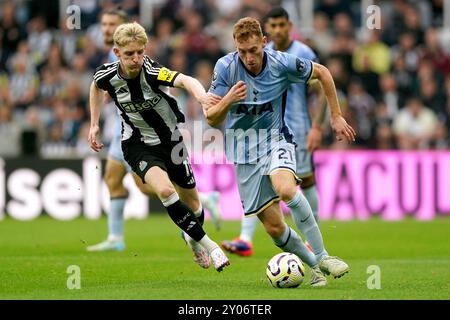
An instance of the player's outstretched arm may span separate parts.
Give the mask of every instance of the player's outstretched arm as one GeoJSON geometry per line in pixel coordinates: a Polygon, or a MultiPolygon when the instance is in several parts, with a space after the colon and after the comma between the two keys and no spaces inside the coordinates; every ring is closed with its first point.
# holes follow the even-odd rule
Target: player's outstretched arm
{"type": "Polygon", "coordinates": [[[103,148],[103,144],[97,142],[97,136],[99,132],[99,126],[100,110],[103,99],[103,93],[97,86],[93,80],[90,87],[90,94],[89,98],[90,106],[90,128],[88,137],[88,141],[92,149],[97,152],[103,148]]]}
{"type": "Polygon", "coordinates": [[[231,105],[246,98],[246,84],[242,81],[240,81],[231,88],[223,98],[213,94],[209,93],[209,100],[208,104],[204,107],[203,111],[209,125],[212,126],[216,126],[223,122],[227,115],[229,109],[231,105]]]}
{"type": "Polygon", "coordinates": [[[321,85],[319,81],[316,80],[309,83],[310,90],[316,94],[316,99],[314,105],[312,109],[315,110],[315,113],[312,120],[312,124],[311,128],[308,133],[307,138],[307,145],[306,145],[308,152],[312,152],[316,150],[320,147],[322,139],[322,130],[321,128],[325,118],[327,103],[325,95],[321,85]]]}
{"type": "Polygon", "coordinates": [[[208,97],[206,93],[205,89],[201,83],[196,79],[194,78],[180,73],[177,77],[174,82],[174,87],[175,87],[187,90],[190,94],[194,96],[197,101],[203,106],[204,105],[208,102],[208,97]]]}
{"type": "Polygon", "coordinates": [[[339,104],[336,91],[335,85],[331,74],[328,69],[324,66],[320,64],[313,62],[313,72],[311,76],[311,80],[317,79],[319,80],[323,88],[331,113],[331,125],[336,135],[338,141],[345,139],[351,142],[355,140],[355,131],[346,121],[342,116],[342,113],[339,104]]]}

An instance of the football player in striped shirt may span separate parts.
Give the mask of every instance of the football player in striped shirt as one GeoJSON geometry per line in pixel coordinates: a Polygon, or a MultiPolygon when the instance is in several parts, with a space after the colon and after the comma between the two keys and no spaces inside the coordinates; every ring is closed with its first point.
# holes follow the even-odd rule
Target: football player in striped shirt
{"type": "MultiPolygon", "coordinates": [[[[128,192],[123,183],[126,174],[133,171],[124,159],[121,146],[121,135],[122,127],[119,112],[119,110],[116,115],[116,122],[114,126],[113,136],[109,146],[106,162],[104,178],[110,195],[110,208],[107,216],[108,222],[108,236],[106,240],[96,244],[86,247],[87,251],[93,252],[104,251],[121,251],[125,249],[124,232],[124,211],[125,203],[128,197],[128,192]]],[[[108,54],[108,63],[116,62],[118,59],[113,50],[114,41],[113,36],[116,29],[119,25],[128,22],[128,17],[125,11],[118,8],[113,8],[102,13],[100,22],[105,46],[111,48],[108,54]]],[[[199,194],[202,206],[208,210],[212,221],[216,228],[220,229],[219,195],[217,191],[199,194]]],[[[136,184],[143,193],[149,195],[155,195],[147,184],[143,184],[140,178],[133,175],[136,184]]],[[[111,100],[112,107],[115,108],[115,102],[111,100]]]]}
{"type": "Polygon", "coordinates": [[[100,109],[103,99],[103,91],[107,92],[114,101],[119,111],[122,127],[122,149],[125,160],[143,183],[148,185],[162,202],[172,220],[179,226],[193,253],[195,261],[203,268],[209,268],[211,259],[216,270],[220,271],[229,264],[229,260],[218,245],[207,236],[203,228],[204,213],[200,203],[195,180],[182,136],[177,127],[177,123],[184,122],[184,116],[181,112],[176,101],[168,92],[167,87],[183,88],[190,92],[205,108],[211,99],[199,81],[191,77],[164,67],[144,54],[148,38],[142,26],[135,22],[119,25],[114,33],[114,53],[120,60],[97,67],[90,90],[90,106],[91,124],[88,138],[91,148],[98,152],[103,146],[97,139],[99,128],[100,109]]]}

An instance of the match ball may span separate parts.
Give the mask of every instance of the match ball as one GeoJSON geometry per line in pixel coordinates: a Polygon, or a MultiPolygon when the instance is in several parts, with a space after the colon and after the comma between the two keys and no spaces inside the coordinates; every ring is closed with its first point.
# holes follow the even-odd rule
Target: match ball
{"type": "Polygon", "coordinates": [[[293,288],[297,287],[302,283],[304,279],[305,271],[303,264],[299,257],[291,253],[284,252],[278,254],[271,258],[267,265],[266,272],[267,277],[270,284],[275,288],[293,288]]]}

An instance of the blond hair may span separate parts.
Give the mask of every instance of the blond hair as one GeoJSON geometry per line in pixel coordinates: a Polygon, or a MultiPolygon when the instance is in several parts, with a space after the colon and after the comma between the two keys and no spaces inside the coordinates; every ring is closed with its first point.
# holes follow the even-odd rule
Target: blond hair
{"type": "Polygon", "coordinates": [[[113,39],[114,43],[117,47],[122,48],[129,44],[131,42],[136,42],[142,45],[147,45],[148,39],[145,29],[137,22],[129,23],[122,24],[118,26],[114,33],[113,39]]]}
{"type": "Polygon", "coordinates": [[[239,20],[238,21],[234,26],[233,33],[233,38],[238,41],[244,41],[251,37],[255,35],[256,36],[262,39],[263,35],[263,34],[261,26],[258,20],[255,19],[250,17],[246,17],[239,20]]]}

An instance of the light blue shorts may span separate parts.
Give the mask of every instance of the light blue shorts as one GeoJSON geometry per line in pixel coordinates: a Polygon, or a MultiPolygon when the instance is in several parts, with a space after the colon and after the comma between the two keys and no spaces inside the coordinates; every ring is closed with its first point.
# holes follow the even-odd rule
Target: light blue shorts
{"type": "Polygon", "coordinates": [[[121,143],[121,124],[120,119],[117,120],[120,120],[116,122],[114,131],[114,135],[111,141],[108,151],[108,157],[122,163],[125,167],[127,171],[128,172],[132,172],[132,170],[128,163],[125,161],[122,150],[121,143]]]}
{"type": "Polygon", "coordinates": [[[239,192],[244,211],[245,216],[256,215],[263,211],[275,202],[281,200],[274,190],[270,178],[270,174],[275,170],[286,170],[292,172],[295,178],[296,167],[295,152],[295,145],[284,141],[280,141],[279,145],[268,155],[261,157],[257,164],[235,164],[235,171],[237,179],[239,192]]]}
{"type": "Polygon", "coordinates": [[[298,142],[296,150],[295,148],[296,158],[296,172],[299,177],[304,177],[312,175],[314,171],[313,161],[312,158],[312,154],[307,150],[306,145],[306,141],[301,142],[303,143],[299,143],[298,142]]]}

